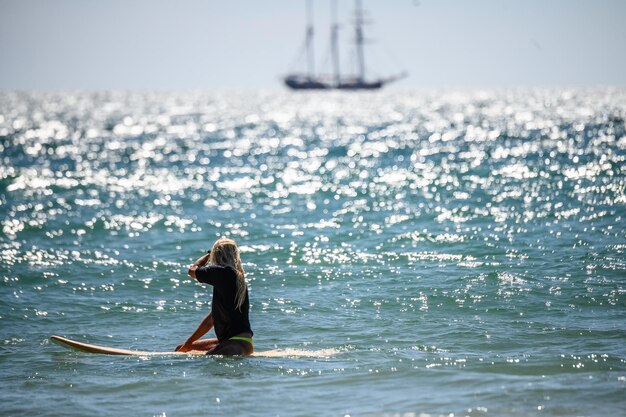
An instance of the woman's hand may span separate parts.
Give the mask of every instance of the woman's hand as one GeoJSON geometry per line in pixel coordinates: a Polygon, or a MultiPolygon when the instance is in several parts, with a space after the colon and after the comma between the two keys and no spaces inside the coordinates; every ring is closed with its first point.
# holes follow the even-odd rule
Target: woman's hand
{"type": "Polygon", "coordinates": [[[202,266],[206,265],[208,262],[210,258],[210,251],[204,255],[196,260],[193,265],[202,266]]]}
{"type": "Polygon", "coordinates": [[[175,349],[176,352],[187,352],[193,350],[192,344],[186,341],[182,344],[178,345],[175,349]]]}

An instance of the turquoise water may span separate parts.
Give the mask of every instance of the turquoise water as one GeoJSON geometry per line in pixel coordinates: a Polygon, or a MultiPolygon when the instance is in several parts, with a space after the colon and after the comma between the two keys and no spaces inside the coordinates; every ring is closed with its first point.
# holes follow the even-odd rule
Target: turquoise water
{"type": "Polygon", "coordinates": [[[291,94],[287,92],[65,93],[0,93],[0,342],[0,415],[194,416],[198,415],[319,416],[523,416],[626,415],[626,126],[626,90],[532,90],[291,94]],[[193,331],[210,306],[211,290],[185,277],[186,267],[222,235],[238,240],[249,282],[256,349],[335,350],[333,356],[255,358],[161,357],[113,357],[74,353],[47,341],[54,333],[89,343],[143,350],[171,350],[193,331]]]}

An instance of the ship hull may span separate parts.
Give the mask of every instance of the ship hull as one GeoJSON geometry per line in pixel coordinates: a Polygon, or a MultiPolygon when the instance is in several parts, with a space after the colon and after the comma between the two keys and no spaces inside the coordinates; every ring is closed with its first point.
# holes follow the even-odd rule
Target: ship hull
{"type": "Polygon", "coordinates": [[[342,82],[338,84],[333,84],[326,82],[312,79],[300,80],[288,77],[284,81],[286,86],[293,90],[374,90],[382,88],[385,83],[381,80],[369,82],[362,81],[346,82],[342,82]]]}
{"type": "Polygon", "coordinates": [[[296,90],[325,90],[333,88],[333,87],[329,85],[324,83],[311,81],[312,82],[297,82],[285,80],[285,85],[291,89],[296,90]]]}
{"type": "Polygon", "coordinates": [[[343,90],[373,90],[383,88],[381,87],[385,84],[381,81],[376,81],[372,82],[367,82],[345,83],[340,84],[335,88],[343,90]]]}

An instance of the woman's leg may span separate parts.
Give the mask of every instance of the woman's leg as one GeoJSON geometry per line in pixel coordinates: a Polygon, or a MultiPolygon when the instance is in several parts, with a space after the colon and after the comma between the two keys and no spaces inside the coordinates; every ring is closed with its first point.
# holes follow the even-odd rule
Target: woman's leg
{"type": "Polygon", "coordinates": [[[243,341],[235,340],[228,340],[219,344],[214,348],[206,353],[209,355],[240,356],[249,355],[253,353],[253,347],[248,343],[243,341]]]}
{"type": "MultiPolygon", "coordinates": [[[[192,350],[204,351],[208,351],[214,348],[218,344],[218,340],[216,339],[201,339],[203,340],[198,340],[192,343],[191,348],[192,346],[192,350]]],[[[182,345],[178,345],[180,346],[175,349],[177,350],[182,345]]]]}

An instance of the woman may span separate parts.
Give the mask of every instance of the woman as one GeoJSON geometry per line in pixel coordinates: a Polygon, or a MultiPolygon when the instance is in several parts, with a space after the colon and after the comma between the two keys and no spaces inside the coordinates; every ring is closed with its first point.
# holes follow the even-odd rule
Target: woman
{"type": "Polygon", "coordinates": [[[223,238],[219,238],[208,253],[196,261],[189,269],[188,274],[196,280],[213,286],[212,311],[205,317],[196,330],[184,343],[176,347],[176,351],[202,350],[211,355],[249,355],[253,353],[252,332],[249,321],[249,301],[247,287],[239,251],[234,240],[223,238]],[[217,339],[211,339],[197,340],[214,327],[217,339]],[[209,260],[211,265],[206,265],[209,260]]]}

